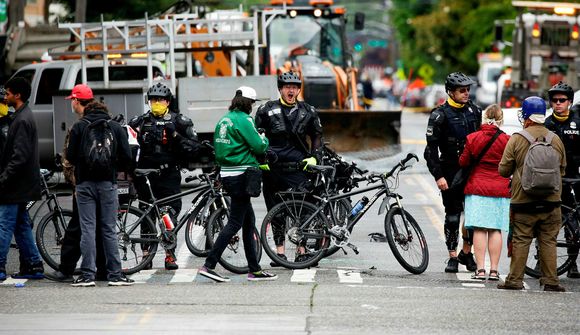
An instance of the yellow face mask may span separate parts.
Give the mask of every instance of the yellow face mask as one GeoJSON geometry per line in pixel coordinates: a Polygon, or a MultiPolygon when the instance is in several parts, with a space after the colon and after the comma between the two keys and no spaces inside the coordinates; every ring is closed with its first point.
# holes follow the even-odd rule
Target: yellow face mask
{"type": "Polygon", "coordinates": [[[157,117],[159,117],[165,115],[168,110],[168,106],[165,104],[161,102],[155,102],[151,103],[151,112],[157,117]]]}
{"type": "Polygon", "coordinates": [[[9,108],[9,106],[3,103],[0,103],[0,117],[4,117],[8,114],[9,108]]]}

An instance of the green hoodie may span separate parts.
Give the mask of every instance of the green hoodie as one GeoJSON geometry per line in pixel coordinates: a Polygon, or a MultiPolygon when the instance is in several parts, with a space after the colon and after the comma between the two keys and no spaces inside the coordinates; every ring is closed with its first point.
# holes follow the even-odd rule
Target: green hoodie
{"type": "Polygon", "coordinates": [[[216,125],[214,133],[214,144],[216,161],[223,172],[244,172],[249,166],[257,167],[259,164],[256,155],[264,154],[269,144],[268,139],[258,133],[255,126],[254,121],[250,115],[238,110],[232,110],[227,113],[216,125]]]}

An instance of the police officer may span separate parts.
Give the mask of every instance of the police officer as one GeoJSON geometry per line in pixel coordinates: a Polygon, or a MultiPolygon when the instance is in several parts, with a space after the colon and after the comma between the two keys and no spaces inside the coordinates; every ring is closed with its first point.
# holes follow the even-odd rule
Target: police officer
{"type": "Polygon", "coordinates": [[[475,271],[477,267],[471,252],[471,242],[468,232],[463,230],[463,247],[458,256],[457,251],[461,212],[463,211],[464,194],[461,188],[449,188],[454,176],[459,169],[459,157],[463,150],[467,135],[475,131],[480,127],[482,114],[481,109],[469,100],[470,85],[474,84],[474,81],[461,72],[455,72],[448,75],[445,82],[445,89],[449,96],[446,102],[432,111],[428,123],[426,134],[427,143],[424,154],[430,172],[433,176],[442,195],[443,204],[445,208],[445,221],[444,228],[446,243],[450,258],[444,272],[458,273],[458,263],[464,264],[469,271],[475,271]]]}
{"type": "MultiPolygon", "coordinates": [[[[274,196],[277,192],[291,188],[296,188],[307,183],[309,179],[304,171],[307,165],[314,164],[321,160],[322,134],[322,127],[315,108],[303,101],[297,101],[300,91],[302,82],[298,74],[291,72],[287,72],[279,75],[277,83],[280,94],[280,99],[266,102],[258,108],[255,119],[256,127],[264,129],[270,145],[267,155],[268,164],[260,166],[264,170],[263,179],[263,188],[266,205],[269,210],[280,201],[274,196]],[[310,146],[307,141],[307,137],[310,141],[310,146]]],[[[285,255],[284,242],[284,230],[282,224],[273,226],[277,253],[281,255],[285,255]]],[[[306,255],[297,255],[296,258],[307,257],[306,255]]],[[[270,265],[277,266],[276,262],[270,265]]]]}
{"type": "MultiPolygon", "coordinates": [[[[133,118],[128,124],[137,132],[137,137],[140,147],[140,156],[137,163],[137,168],[144,168],[161,169],[160,175],[148,175],[154,196],[158,199],[176,194],[181,192],[180,187],[181,181],[180,164],[193,160],[197,155],[199,148],[196,132],[190,119],[169,109],[172,96],[171,90],[162,83],[158,83],[149,88],[147,93],[150,109],[148,113],[133,118]]],[[[145,201],[150,201],[150,194],[143,180],[136,179],[136,185],[139,197],[145,201]]],[[[167,252],[165,260],[165,269],[174,270],[178,268],[174,252],[167,252]]],[[[175,219],[181,211],[181,198],[169,203],[173,213],[171,213],[175,219]]]]}
{"type": "MultiPolygon", "coordinates": [[[[546,118],[545,126],[559,136],[565,146],[567,164],[565,173],[565,177],[570,178],[580,178],[580,142],[580,105],[576,105],[571,108],[574,94],[572,87],[561,81],[548,90],[548,95],[553,112],[550,116],[546,118]]],[[[574,202],[568,185],[565,185],[562,191],[562,203],[568,206],[573,206],[574,202]]],[[[580,278],[575,258],[566,276],[570,278],[580,278]]],[[[577,247],[569,247],[568,254],[577,256],[579,251],[577,247]]],[[[576,196],[580,195],[580,187],[575,187],[576,196]]],[[[565,207],[561,207],[564,212],[565,207]]]]}

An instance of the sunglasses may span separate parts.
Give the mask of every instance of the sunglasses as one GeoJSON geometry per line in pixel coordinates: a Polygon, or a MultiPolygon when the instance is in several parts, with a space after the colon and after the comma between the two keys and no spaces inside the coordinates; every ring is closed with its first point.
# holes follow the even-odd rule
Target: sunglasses
{"type": "Polygon", "coordinates": [[[470,88],[468,87],[464,87],[462,88],[458,88],[456,91],[460,93],[463,93],[470,92],[470,88]]]}
{"type": "Polygon", "coordinates": [[[550,100],[552,101],[550,102],[555,103],[563,103],[569,100],[566,98],[554,98],[550,100]]]}

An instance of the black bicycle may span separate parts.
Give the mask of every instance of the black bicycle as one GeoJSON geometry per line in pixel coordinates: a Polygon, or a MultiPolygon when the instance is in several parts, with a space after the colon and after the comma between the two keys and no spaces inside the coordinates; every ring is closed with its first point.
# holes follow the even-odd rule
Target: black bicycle
{"type": "Polygon", "coordinates": [[[374,173],[358,178],[353,178],[354,183],[366,181],[370,184],[378,183],[377,185],[335,195],[329,190],[337,170],[331,166],[308,166],[322,176],[321,182],[326,188],[321,196],[302,192],[283,192],[282,201],[268,212],[261,226],[261,238],[267,254],[273,260],[286,268],[297,269],[310,267],[328,254],[328,249],[332,246],[339,248],[349,247],[357,254],[359,249],[350,241],[350,232],[380,196],[385,196],[379,210],[379,216],[388,208],[385,218],[385,229],[388,243],[397,261],[409,272],[419,274],[425,271],[428,265],[429,257],[427,244],[424,234],[411,214],[404,209],[401,195],[392,191],[398,187],[399,173],[411,166],[411,160],[419,161],[415,154],[408,154],[407,157],[394,166],[389,172],[381,174],[374,173]],[[345,219],[341,223],[331,206],[338,201],[373,190],[378,190],[359,212],[345,219]],[[306,197],[315,197],[317,204],[307,201],[306,197]]]}
{"type": "MultiPolygon", "coordinates": [[[[577,260],[580,247],[580,204],[577,200],[574,190],[574,186],[580,182],[580,179],[574,178],[563,178],[561,182],[565,185],[570,185],[571,193],[575,203],[572,207],[562,204],[562,225],[557,238],[557,275],[559,276],[567,272],[571,265],[577,260]]],[[[540,247],[536,238],[534,238],[530,246],[525,271],[526,274],[535,278],[540,278],[542,275],[539,259],[540,247]]]]}
{"type": "Polygon", "coordinates": [[[36,233],[36,240],[37,246],[42,257],[47,264],[54,269],[57,270],[60,263],[60,252],[66,229],[73,216],[72,210],[67,209],[63,209],[59,201],[64,197],[72,197],[72,193],[68,192],[64,192],[52,193],[48,184],[48,180],[52,177],[52,172],[41,169],[41,183],[43,200],[40,200],[38,205],[34,207],[37,202],[30,202],[27,206],[30,214],[32,208],[36,208],[31,216],[33,224],[39,214],[48,211],[40,220],[37,226],[36,233]]]}

